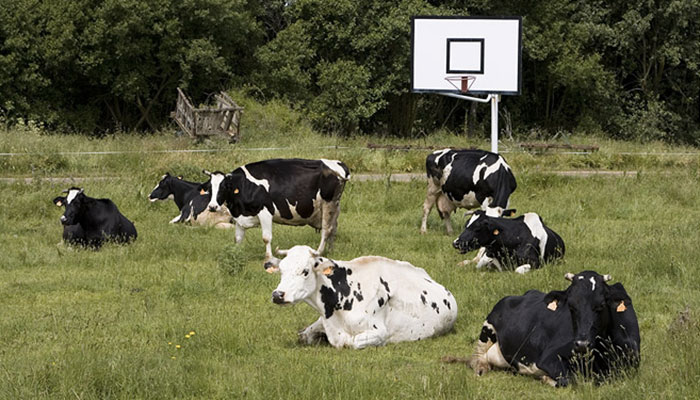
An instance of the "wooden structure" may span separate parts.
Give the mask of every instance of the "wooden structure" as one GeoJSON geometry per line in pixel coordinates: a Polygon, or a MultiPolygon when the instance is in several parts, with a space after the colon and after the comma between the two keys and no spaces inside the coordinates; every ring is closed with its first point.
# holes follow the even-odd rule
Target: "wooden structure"
{"type": "Polygon", "coordinates": [[[178,96],[176,106],[176,110],[171,115],[181,129],[194,139],[202,139],[206,137],[219,134],[223,134],[228,136],[231,142],[238,142],[240,139],[240,123],[243,107],[238,106],[226,93],[221,92],[215,96],[216,104],[214,107],[207,107],[195,108],[181,89],[177,88],[178,96]]]}
{"type": "Polygon", "coordinates": [[[520,143],[521,148],[527,151],[541,152],[545,152],[551,150],[568,150],[577,152],[581,152],[590,153],[595,152],[599,150],[599,146],[595,145],[577,145],[573,144],[551,143],[520,143]]]}

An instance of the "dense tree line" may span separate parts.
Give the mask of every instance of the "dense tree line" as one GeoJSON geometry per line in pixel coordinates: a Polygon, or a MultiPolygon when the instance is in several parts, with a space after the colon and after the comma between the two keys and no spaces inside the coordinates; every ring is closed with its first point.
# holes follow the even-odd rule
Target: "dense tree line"
{"type": "Polygon", "coordinates": [[[286,99],[293,107],[303,110],[318,129],[350,136],[357,131],[402,136],[420,135],[441,127],[480,135],[488,121],[488,107],[434,95],[410,94],[410,16],[415,15],[521,15],[523,19],[523,95],[505,97],[501,108],[505,121],[517,131],[536,130],[550,133],[559,130],[603,131],[618,138],[659,139],[696,144],[700,143],[700,0],[621,0],[613,2],[598,0],[399,0],[390,2],[375,0],[85,0],[0,0],[0,118],[7,124],[24,117],[42,122],[46,127],[91,132],[154,129],[167,120],[167,114],[174,106],[175,87],[182,86],[200,103],[212,92],[231,87],[247,87],[263,100],[275,97],[286,99]]]}

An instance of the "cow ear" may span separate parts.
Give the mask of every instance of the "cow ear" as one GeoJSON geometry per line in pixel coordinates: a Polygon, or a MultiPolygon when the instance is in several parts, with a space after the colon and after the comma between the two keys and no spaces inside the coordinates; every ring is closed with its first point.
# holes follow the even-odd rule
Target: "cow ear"
{"type": "Polygon", "coordinates": [[[183,178],[183,176],[182,175],[178,175],[177,178],[177,179],[182,180],[183,178]]]}
{"type": "Polygon", "coordinates": [[[560,303],[566,299],[566,292],[562,291],[552,291],[545,295],[544,300],[544,304],[549,310],[554,311],[558,308],[560,303]]]}
{"type": "Polygon", "coordinates": [[[55,198],[54,197],[53,202],[54,204],[59,207],[63,206],[64,203],[66,198],[62,196],[59,196],[55,198]]]}
{"type": "Polygon", "coordinates": [[[565,277],[565,279],[569,281],[573,281],[575,275],[574,274],[569,272],[570,273],[566,273],[564,277],[565,277]]]}
{"type": "Polygon", "coordinates": [[[314,257],[314,270],[318,272],[319,271],[324,275],[328,276],[333,273],[336,264],[329,259],[322,257],[314,257]]]}
{"type": "Polygon", "coordinates": [[[609,285],[606,296],[609,302],[613,305],[617,306],[621,301],[625,301],[628,305],[631,301],[631,300],[623,285],[619,282],[613,285],[609,285]]]}
{"type": "Polygon", "coordinates": [[[209,171],[205,169],[203,169],[202,172],[206,175],[210,176],[211,178],[212,173],[209,171]]]}

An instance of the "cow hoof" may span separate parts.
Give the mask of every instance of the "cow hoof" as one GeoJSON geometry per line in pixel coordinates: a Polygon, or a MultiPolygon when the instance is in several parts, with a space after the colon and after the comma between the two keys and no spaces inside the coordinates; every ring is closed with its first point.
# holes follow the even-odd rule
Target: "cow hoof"
{"type": "Polygon", "coordinates": [[[273,257],[265,261],[263,266],[265,270],[269,272],[271,271],[275,271],[277,270],[279,266],[280,260],[274,257],[273,257]]]}
{"type": "Polygon", "coordinates": [[[520,274],[524,274],[530,271],[531,270],[531,266],[529,264],[525,264],[525,265],[520,266],[515,269],[515,272],[520,274]]]}

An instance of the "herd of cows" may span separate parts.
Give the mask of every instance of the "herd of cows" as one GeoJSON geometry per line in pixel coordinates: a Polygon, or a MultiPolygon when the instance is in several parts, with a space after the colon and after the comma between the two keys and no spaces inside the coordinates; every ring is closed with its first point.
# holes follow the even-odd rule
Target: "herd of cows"
{"type": "MultiPolygon", "coordinates": [[[[332,244],[337,228],[341,197],[351,173],[345,164],[336,160],[273,159],[247,164],[228,173],[203,171],[210,177],[206,182],[191,182],[166,173],[148,197],[150,201],[173,199],[180,213],[170,221],[235,229],[235,242],[242,242],[246,229],[260,225],[265,246],[264,270],[281,273],[281,281],[272,294],[274,304],[307,303],[321,314],[317,320],[299,333],[300,342],[309,344],[327,342],[336,347],[362,348],[437,336],[452,330],[457,317],[457,302],[451,292],[431,278],[424,270],[408,263],[377,256],[363,256],[346,262],[323,257],[324,250],[332,244]],[[277,250],[278,259],[271,253],[272,222],[289,225],[309,225],[322,232],[319,248],[297,245],[288,250],[277,250]]],[[[473,354],[466,362],[480,375],[495,367],[534,376],[553,386],[566,386],[576,373],[604,378],[640,363],[640,335],[633,303],[621,283],[608,285],[611,276],[589,271],[564,276],[571,282],[567,290],[544,293],[532,289],[521,296],[509,296],[499,300],[485,320],[473,354]]],[[[512,219],[515,210],[509,208],[509,198],[517,186],[512,170],[503,157],[486,151],[444,149],[428,155],[426,162],[428,184],[420,231],[426,233],[428,213],[436,206],[449,234],[453,234],[449,215],[458,208],[474,209],[463,231],[451,245],[462,253],[478,250],[475,258],[462,262],[525,273],[564,256],[565,247],[562,238],[532,212],[512,219]]],[[[81,188],[72,187],[53,201],[66,209],[61,218],[64,242],[98,249],[106,239],[124,243],[137,238],[136,229],[111,200],[88,197],[81,188]]]]}

